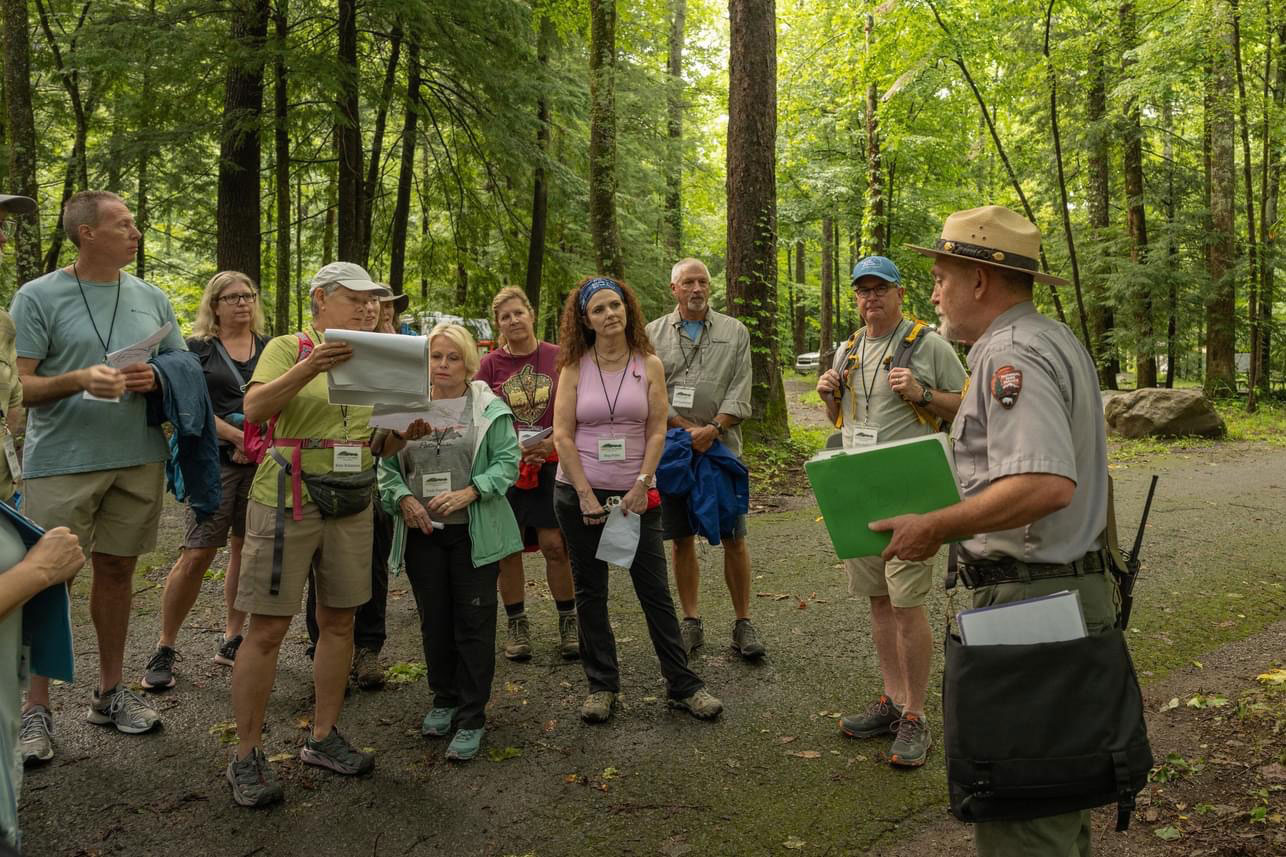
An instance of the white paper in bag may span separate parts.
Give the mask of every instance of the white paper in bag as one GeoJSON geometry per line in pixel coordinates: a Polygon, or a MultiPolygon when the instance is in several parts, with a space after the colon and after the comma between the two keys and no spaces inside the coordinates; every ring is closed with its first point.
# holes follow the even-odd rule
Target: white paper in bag
{"type": "Polygon", "coordinates": [[[597,559],[628,569],[632,564],[637,550],[641,529],[641,516],[630,513],[624,513],[619,509],[615,509],[609,514],[607,522],[603,526],[603,532],[596,553],[597,559]]]}

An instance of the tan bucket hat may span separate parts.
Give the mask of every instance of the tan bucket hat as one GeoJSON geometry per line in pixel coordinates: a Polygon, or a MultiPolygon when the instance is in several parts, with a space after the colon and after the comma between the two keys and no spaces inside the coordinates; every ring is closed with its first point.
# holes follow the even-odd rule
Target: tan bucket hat
{"type": "Polygon", "coordinates": [[[1039,269],[1041,237],[1039,229],[1024,217],[1002,206],[991,205],[952,213],[944,223],[940,237],[932,248],[907,244],[908,248],[927,256],[953,256],[1002,268],[1031,274],[1036,281],[1056,285],[1067,285],[1068,280],[1043,273],[1039,269]]]}

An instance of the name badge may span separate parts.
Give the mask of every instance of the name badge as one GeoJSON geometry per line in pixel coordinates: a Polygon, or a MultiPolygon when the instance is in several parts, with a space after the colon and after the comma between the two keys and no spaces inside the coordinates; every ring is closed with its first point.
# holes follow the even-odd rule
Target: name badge
{"type": "Polygon", "coordinates": [[[624,461],[626,457],[625,450],[625,438],[607,438],[598,440],[598,461],[624,461]]]}
{"type": "Polygon", "coordinates": [[[332,471],[339,473],[356,473],[362,471],[362,447],[358,445],[335,445],[333,449],[333,460],[332,471]]]}
{"type": "Polygon", "coordinates": [[[878,443],[878,428],[875,426],[863,424],[854,427],[853,440],[854,447],[860,447],[873,446],[878,443]]]}
{"type": "Polygon", "coordinates": [[[677,386],[674,388],[672,404],[675,408],[689,408],[693,406],[695,394],[695,388],[690,386],[677,386]]]}
{"type": "Polygon", "coordinates": [[[6,432],[3,441],[4,454],[7,462],[12,479],[17,480],[21,478],[21,468],[16,451],[14,440],[12,435],[6,432]]]}
{"type": "Polygon", "coordinates": [[[427,500],[444,493],[451,491],[451,472],[437,472],[435,473],[426,473],[422,475],[422,497],[427,500]]]}

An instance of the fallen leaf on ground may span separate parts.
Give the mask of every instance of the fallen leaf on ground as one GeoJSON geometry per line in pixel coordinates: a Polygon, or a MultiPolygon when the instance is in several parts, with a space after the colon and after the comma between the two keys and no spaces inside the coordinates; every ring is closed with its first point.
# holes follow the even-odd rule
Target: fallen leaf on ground
{"type": "Polygon", "coordinates": [[[1277,781],[1286,781],[1286,767],[1279,763],[1275,762],[1258,769],[1260,773],[1265,779],[1277,781]]]}
{"type": "Polygon", "coordinates": [[[1172,826],[1160,827],[1154,830],[1154,835],[1165,841],[1172,841],[1180,839],[1182,834],[1178,829],[1172,826]]]}
{"type": "Polygon", "coordinates": [[[804,841],[792,836],[782,843],[784,847],[794,850],[802,849],[806,844],[804,841]]]}
{"type": "Polygon", "coordinates": [[[1263,684],[1274,685],[1286,685],[1286,669],[1278,668],[1264,673],[1257,676],[1257,680],[1263,684]]]}
{"type": "Polygon", "coordinates": [[[798,751],[788,752],[787,755],[805,759],[820,759],[822,754],[818,751],[810,750],[805,750],[803,751],[798,751]]]}
{"type": "Polygon", "coordinates": [[[550,733],[554,731],[557,725],[557,719],[551,719],[546,721],[544,725],[544,730],[546,733],[550,733]]]}
{"type": "Polygon", "coordinates": [[[1178,708],[1180,704],[1179,698],[1174,697],[1164,704],[1158,709],[1158,713],[1169,711],[1178,708]]]}
{"type": "Polygon", "coordinates": [[[616,778],[619,774],[618,770],[614,767],[609,766],[602,771],[601,778],[604,780],[610,780],[616,778]]]}
{"type": "Polygon", "coordinates": [[[511,759],[520,757],[523,754],[519,748],[512,746],[507,746],[502,748],[493,747],[488,749],[488,756],[492,762],[502,762],[511,759]]]}
{"type": "Polygon", "coordinates": [[[294,754],[289,752],[280,752],[268,757],[267,760],[272,763],[278,763],[288,761],[296,757],[294,754]]]}
{"type": "Polygon", "coordinates": [[[780,743],[785,744],[790,743],[796,740],[796,736],[785,735],[783,736],[779,736],[776,740],[780,743]]]}

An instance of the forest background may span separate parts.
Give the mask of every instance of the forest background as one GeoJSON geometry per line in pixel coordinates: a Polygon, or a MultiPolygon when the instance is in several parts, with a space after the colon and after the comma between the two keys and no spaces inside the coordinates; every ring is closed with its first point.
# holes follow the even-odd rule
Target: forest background
{"type": "Polygon", "coordinates": [[[265,314],[274,333],[300,327],[310,274],[335,258],[359,262],[421,309],[486,317],[492,295],[506,283],[525,286],[549,339],[564,296],[580,277],[600,271],[622,276],[639,290],[650,318],[670,309],[669,268],[682,255],[706,259],[714,279],[715,304],[748,322],[755,354],[754,429],[767,438],[788,432],[779,367],[846,336],[857,324],[846,272],[862,254],[885,253],[904,271],[909,313],[931,319],[929,262],[903,245],[933,241],[950,211],[995,202],[1026,213],[1045,234],[1042,266],[1073,284],[1036,292],[1041,309],[1066,321],[1095,354],[1104,387],[1200,384],[1212,395],[1246,394],[1248,407],[1282,387],[1286,354],[1276,307],[1281,170],[1286,132],[1286,8],[1280,0],[1143,0],[1139,2],[948,0],[635,0],[336,0],[1,0],[4,44],[2,190],[38,198],[39,218],[24,218],[0,275],[0,299],[6,306],[18,285],[74,257],[56,219],[63,200],[78,188],[110,188],[127,199],[143,231],[134,272],[167,290],[186,325],[208,277],[219,269],[241,269],[261,284],[265,314]]]}

